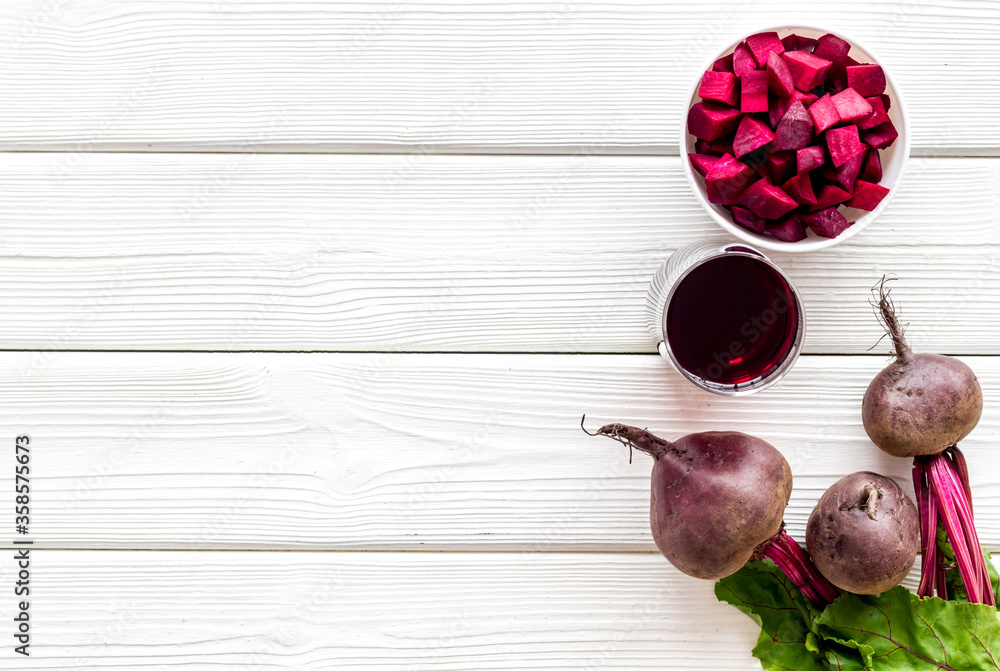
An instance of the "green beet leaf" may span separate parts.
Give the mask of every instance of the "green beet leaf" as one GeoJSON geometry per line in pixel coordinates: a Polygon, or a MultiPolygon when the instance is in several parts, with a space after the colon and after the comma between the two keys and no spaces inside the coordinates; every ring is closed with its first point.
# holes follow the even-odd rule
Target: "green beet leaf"
{"type": "Polygon", "coordinates": [[[770,560],[750,562],[738,572],[717,582],[715,591],[718,598],[731,604],[751,617],[761,628],[760,636],[752,652],[764,669],[771,671],[826,671],[830,669],[861,670],[864,666],[857,652],[833,641],[824,641],[817,635],[815,622],[820,612],[770,560]]]}
{"type": "Polygon", "coordinates": [[[844,594],[825,609],[815,622],[820,637],[857,650],[861,655],[866,669],[877,671],[968,670],[1000,670],[1000,619],[996,609],[984,605],[942,600],[936,597],[922,599],[902,587],[897,587],[881,595],[867,596],[844,594]]]}

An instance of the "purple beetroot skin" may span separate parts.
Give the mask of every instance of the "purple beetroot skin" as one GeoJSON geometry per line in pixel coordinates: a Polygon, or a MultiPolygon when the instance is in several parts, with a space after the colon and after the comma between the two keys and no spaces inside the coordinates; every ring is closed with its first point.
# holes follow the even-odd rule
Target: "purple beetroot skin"
{"type": "Polygon", "coordinates": [[[796,101],[789,108],[780,122],[774,136],[774,149],[781,151],[794,151],[807,147],[813,138],[813,120],[805,106],[800,101],[796,101]]]}
{"type": "Polygon", "coordinates": [[[688,115],[688,131],[697,138],[711,141],[735,131],[740,121],[741,115],[740,110],[712,101],[703,101],[692,106],[688,115]]]}
{"type": "Polygon", "coordinates": [[[735,204],[745,207],[758,216],[770,220],[777,220],[796,208],[798,204],[778,187],[763,180],[756,182],[746,189],[735,202],[735,204]]]}
{"type": "Polygon", "coordinates": [[[842,213],[839,212],[836,207],[831,207],[820,211],[808,214],[803,217],[804,222],[819,236],[829,238],[835,238],[854,223],[847,220],[842,213]]]}
{"type": "Polygon", "coordinates": [[[886,80],[883,69],[879,65],[867,64],[853,65],[846,67],[848,86],[854,89],[864,98],[881,94],[886,90],[886,80]]]}
{"type": "Polygon", "coordinates": [[[746,113],[768,112],[768,97],[767,72],[762,70],[755,70],[740,76],[740,89],[741,95],[740,112],[746,113]]]}
{"type": "Polygon", "coordinates": [[[743,192],[757,176],[752,169],[729,154],[724,154],[705,177],[707,195],[709,202],[727,205],[732,204],[743,192]]]}
{"type": "Polygon", "coordinates": [[[794,34],[790,34],[781,39],[783,45],[786,51],[804,51],[811,52],[818,41],[814,38],[810,38],[794,34]]]}
{"type": "Polygon", "coordinates": [[[741,121],[736,133],[733,144],[734,155],[739,158],[756,150],[770,143],[774,138],[774,134],[766,124],[752,116],[746,114],[741,121]]]}
{"type": "Polygon", "coordinates": [[[826,132],[825,136],[828,150],[833,166],[838,168],[851,158],[865,151],[856,126],[851,125],[831,129],[826,132]]]}
{"type": "Polygon", "coordinates": [[[825,82],[833,62],[804,51],[791,51],[782,54],[782,58],[786,61],[792,73],[796,88],[804,91],[808,91],[825,82]]]}

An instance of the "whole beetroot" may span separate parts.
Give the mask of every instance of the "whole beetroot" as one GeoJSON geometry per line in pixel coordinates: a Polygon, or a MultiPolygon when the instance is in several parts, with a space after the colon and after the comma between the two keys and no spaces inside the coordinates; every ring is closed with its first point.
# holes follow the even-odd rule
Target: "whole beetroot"
{"type": "Polygon", "coordinates": [[[907,344],[883,279],[879,287],[879,300],[877,306],[887,333],[893,341],[896,359],[882,370],[870,383],[865,393],[862,406],[862,418],[865,429],[872,441],[881,449],[894,456],[907,457],[939,454],[968,435],[977,425],[983,410],[982,389],[974,372],[963,362],[948,356],[914,353],[907,344]]]}
{"type": "Polygon", "coordinates": [[[916,507],[905,493],[893,480],[872,472],[865,471],[851,474],[837,481],[824,493],[809,517],[806,534],[807,549],[815,565],[828,580],[843,590],[860,594],[878,594],[893,588],[903,580],[913,565],[919,548],[918,514],[916,507]]]}
{"type": "Polygon", "coordinates": [[[800,546],[784,532],[782,517],[793,487],[791,470],[783,455],[769,443],[744,433],[715,431],[690,434],[671,443],[642,429],[621,424],[608,424],[591,435],[604,435],[649,454],[654,460],[651,482],[650,525],[655,543],[663,555],[682,572],[698,578],[715,579],[731,575],[751,560],[766,557],[775,561],[808,598],[818,603],[829,603],[838,593],[818,572],[800,546]]]}

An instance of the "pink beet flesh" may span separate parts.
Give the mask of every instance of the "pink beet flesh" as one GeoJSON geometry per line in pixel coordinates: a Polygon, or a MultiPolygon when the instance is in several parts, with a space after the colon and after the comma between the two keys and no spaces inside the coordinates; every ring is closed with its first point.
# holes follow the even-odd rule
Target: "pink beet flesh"
{"type": "Polygon", "coordinates": [[[715,61],[712,69],[716,71],[733,73],[733,54],[728,54],[728,55],[721,57],[715,61]]]}
{"type": "Polygon", "coordinates": [[[820,98],[809,107],[808,111],[814,122],[814,129],[817,134],[821,133],[830,128],[839,122],[840,118],[831,96],[828,94],[820,98]]]}
{"type": "Polygon", "coordinates": [[[771,92],[778,96],[785,97],[791,96],[795,91],[794,82],[790,71],[784,60],[776,52],[770,52],[767,63],[767,77],[768,87],[771,92]]]}
{"type": "Polygon", "coordinates": [[[798,212],[793,212],[774,224],[767,226],[767,232],[777,239],[786,242],[797,242],[806,238],[806,228],[801,216],[798,212]]]}
{"type": "Polygon", "coordinates": [[[742,43],[735,48],[733,56],[733,71],[739,78],[747,73],[756,69],[756,64],[752,56],[744,43],[742,43]]]}
{"type": "Polygon", "coordinates": [[[890,190],[878,184],[874,184],[863,180],[857,180],[855,187],[855,192],[853,198],[849,201],[848,206],[854,208],[869,211],[873,211],[889,192],[890,190]]]}
{"type": "Polygon", "coordinates": [[[825,34],[818,39],[812,53],[818,57],[826,59],[832,62],[834,66],[842,65],[847,58],[851,47],[848,42],[832,34],[825,34]]]}
{"type": "Polygon", "coordinates": [[[739,101],[739,94],[737,90],[737,79],[734,74],[726,72],[718,72],[710,70],[704,73],[699,87],[698,94],[703,99],[721,102],[729,106],[735,107],[739,101]]]}
{"type": "Polygon", "coordinates": [[[822,175],[829,183],[837,185],[846,191],[853,192],[854,188],[854,184],[863,166],[865,158],[867,154],[867,150],[849,159],[842,165],[838,168],[830,168],[823,171],[822,175]]]}
{"type": "Polygon", "coordinates": [[[852,88],[847,88],[842,91],[830,97],[836,109],[841,121],[852,123],[864,120],[871,116],[873,110],[872,105],[852,88]]]}
{"type": "Polygon", "coordinates": [[[801,205],[811,206],[817,204],[817,198],[813,190],[811,179],[808,173],[799,173],[785,182],[782,187],[785,192],[794,200],[801,205]]]}
{"type": "Polygon", "coordinates": [[[890,121],[863,131],[861,136],[868,145],[877,149],[883,149],[892,145],[898,136],[898,132],[890,121]]]}
{"type": "Polygon", "coordinates": [[[796,173],[796,156],[794,152],[788,151],[771,151],[766,160],[767,169],[773,183],[782,183],[796,173]]]}
{"type": "Polygon", "coordinates": [[[739,110],[713,101],[703,101],[692,106],[688,115],[688,131],[697,138],[711,141],[735,131],[740,122],[741,114],[739,110]]]}
{"type": "Polygon", "coordinates": [[[877,183],[882,180],[883,174],[879,152],[873,149],[873,150],[866,152],[864,161],[860,172],[858,178],[870,182],[877,183]]]}
{"type": "Polygon", "coordinates": [[[814,145],[796,151],[797,169],[797,173],[804,173],[822,166],[826,159],[826,153],[822,145],[814,145]]]}
{"type": "Polygon", "coordinates": [[[878,65],[863,64],[846,67],[848,86],[854,89],[863,97],[868,97],[882,94],[886,87],[886,80],[883,69],[878,65]]]}
{"type": "Polygon", "coordinates": [[[774,149],[781,151],[795,151],[807,147],[813,138],[813,121],[810,114],[801,101],[796,101],[789,108],[780,122],[774,136],[774,149]]]}
{"type": "Polygon", "coordinates": [[[804,51],[791,51],[782,54],[782,58],[786,61],[792,73],[796,88],[804,91],[808,91],[825,82],[833,62],[804,51]]]}
{"type": "Polygon", "coordinates": [[[797,203],[778,187],[768,183],[764,180],[760,180],[751,185],[735,202],[738,205],[745,207],[758,216],[770,220],[777,220],[797,207],[797,203]]]}
{"type": "Polygon", "coordinates": [[[752,169],[729,154],[725,154],[719,159],[705,178],[707,195],[709,202],[728,205],[733,203],[744,191],[757,176],[752,169]]]}
{"type": "Polygon", "coordinates": [[[771,142],[774,138],[774,134],[765,123],[748,115],[743,117],[737,130],[733,144],[734,155],[739,158],[771,142]]]}
{"type": "Polygon", "coordinates": [[[732,206],[732,213],[734,222],[752,231],[760,234],[764,233],[766,223],[764,219],[757,216],[745,208],[737,206],[732,206]]]}
{"type": "Polygon", "coordinates": [[[689,159],[694,169],[704,177],[708,174],[714,165],[719,161],[719,157],[703,154],[689,154],[689,159]]]}
{"type": "Polygon", "coordinates": [[[860,139],[857,127],[853,125],[829,129],[826,133],[826,142],[833,167],[839,167],[851,158],[864,152],[865,148],[860,139]]]}
{"type": "Polygon", "coordinates": [[[768,63],[769,54],[774,53],[779,55],[784,52],[784,47],[776,32],[766,32],[749,36],[745,42],[758,67],[763,67],[768,63]]]}
{"type": "Polygon", "coordinates": [[[818,236],[829,238],[834,238],[838,236],[851,225],[855,222],[848,221],[834,206],[820,211],[803,216],[804,221],[818,236]]]}
{"type": "Polygon", "coordinates": [[[768,112],[768,104],[767,71],[755,70],[740,76],[741,101],[740,106],[740,112],[745,113],[768,112]]]}
{"type": "Polygon", "coordinates": [[[815,211],[825,209],[847,202],[852,197],[851,193],[834,184],[826,183],[820,189],[818,194],[816,194],[816,202],[810,205],[809,209],[815,211]]]}

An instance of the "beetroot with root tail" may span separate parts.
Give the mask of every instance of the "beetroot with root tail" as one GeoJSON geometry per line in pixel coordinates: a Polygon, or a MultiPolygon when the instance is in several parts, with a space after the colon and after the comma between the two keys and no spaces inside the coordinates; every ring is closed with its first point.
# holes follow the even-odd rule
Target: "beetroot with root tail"
{"type": "Polygon", "coordinates": [[[982,389],[974,373],[965,363],[948,356],[914,353],[907,344],[884,278],[872,290],[877,293],[876,314],[893,343],[896,359],[874,377],[866,390],[862,403],[862,420],[867,434],[878,447],[896,457],[914,457],[913,475],[920,523],[923,560],[919,596],[931,596],[936,589],[938,596],[947,599],[950,595],[937,546],[938,528],[942,528],[953,553],[968,602],[996,605],[995,596],[974,523],[967,465],[957,443],[971,432],[979,422],[983,407],[982,389]]]}
{"type": "Polygon", "coordinates": [[[739,432],[715,431],[691,434],[670,442],[636,427],[616,423],[605,425],[590,435],[605,436],[650,455],[654,461],[651,482],[650,524],[653,538],[659,550],[677,568],[689,576],[713,580],[733,574],[751,560],[767,557],[775,561],[807,597],[817,603],[830,603],[837,595],[836,589],[820,575],[800,546],[783,531],[783,514],[792,490],[792,473],[786,460],[776,448],[761,439],[739,432]]]}
{"type": "Polygon", "coordinates": [[[806,535],[807,549],[817,568],[833,584],[843,590],[859,594],[880,594],[900,584],[914,564],[919,547],[918,513],[915,505],[893,480],[872,472],[857,472],[838,480],[821,497],[808,519],[806,535]]]}

